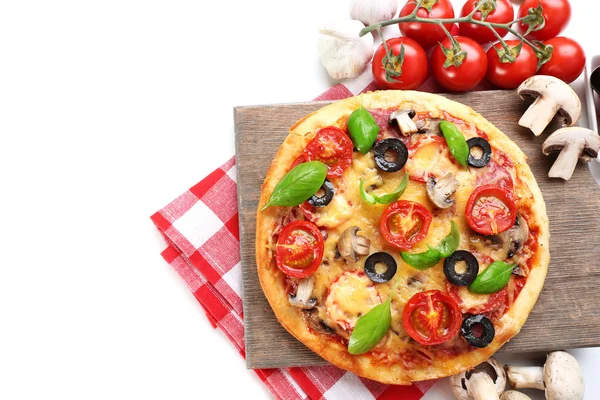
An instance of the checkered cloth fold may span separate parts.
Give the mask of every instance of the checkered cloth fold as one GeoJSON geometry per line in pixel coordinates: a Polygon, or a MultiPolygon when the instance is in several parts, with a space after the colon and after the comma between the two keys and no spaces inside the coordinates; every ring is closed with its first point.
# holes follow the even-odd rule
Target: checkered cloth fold
{"type": "MultiPolygon", "coordinates": [[[[243,315],[242,310],[242,279],[239,246],[239,233],[237,208],[235,158],[233,156],[229,161],[156,213],[150,217],[166,240],[168,246],[162,253],[163,258],[178,272],[204,309],[213,326],[220,329],[236,347],[241,355],[245,356],[243,315]]],[[[277,399],[293,400],[308,399],[376,399],[380,400],[389,399],[419,400],[435,381],[418,382],[410,386],[385,385],[362,378],[333,366],[316,367],[271,369],[258,369],[254,371],[267,386],[277,399]]],[[[314,100],[338,100],[376,89],[369,68],[357,78],[331,88],[314,100]]],[[[418,90],[439,93],[440,88],[430,79],[418,90]]],[[[478,90],[485,89],[484,83],[478,90]]]]}

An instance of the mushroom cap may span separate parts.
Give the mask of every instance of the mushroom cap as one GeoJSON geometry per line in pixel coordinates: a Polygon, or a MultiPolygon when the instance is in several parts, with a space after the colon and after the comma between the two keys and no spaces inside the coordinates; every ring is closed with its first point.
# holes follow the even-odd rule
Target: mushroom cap
{"type": "Polygon", "coordinates": [[[500,396],[500,400],[531,400],[531,398],[523,393],[514,390],[510,390],[505,392],[500,396]]]}
{"type": "Polygon", "coordinates": [[[578,362],[573,356],[566,352],[562,351],[557,351],[549,353],[544,368],[544,380],[546,388],[545,392],[547,400],[579,400],[584,398],[584,380],[578,362]]]}
{"type": "Polygon", "coordinates": [[[498,395],[502,393],[506,386],[506,374],[502,365],[493,358],[490,358],[472,369],[451,377],[450,382],[455,397],[459,400],[473,400],[474,398],[468,394],[465,383],[465,380],[469,379],[475,371],[483,371],[489,374],[494,382],[494,386],[498,395]]]}
{"type": "Polygon", "coordinates": [[[580,157],[586,160],[597,158],[600,151],[600,136],[595,132],[586,128],[576,126],[574,127],[567,127],[559,129],[549,136],[543,144],[542,150],[544,155],[548,155],[554,152],[562,151],[562,150],[567,144],[582,140],[585,142],[585,146],[580,157]]]}
{"type": "Polygon", "coordinates": [[[370,240],[363,236],[356,234],[361,229],[356,226],[351,226],[342,233],[338,241],[337,249],[340,254],[345,260],[354,262],[358,261],[358,257],[364,255],[368,255],[370,247],[370,240]]]}
{"type": "Polygon", "coordinates": [[[518,94],[523,100],[527,96],[552,98],[554,102],[558,105],[557,111],[565,118],[565,124],[569,127],[578,121],[581,114],[581,102],[579,98],[572,88],[562,80],[551,76],[543,75],[535,75],[524,81],[518,88],[518,94]]]}
{"type": "Polygon", "coordinates": [[[455,200],[450,198],[461,184],[455,179],[453,174],[449,172],[437,181],[431,176],[426,185],[426,189],[429,199],[439,208],[443,209],[451,207],[455,202],[455,200]]]}

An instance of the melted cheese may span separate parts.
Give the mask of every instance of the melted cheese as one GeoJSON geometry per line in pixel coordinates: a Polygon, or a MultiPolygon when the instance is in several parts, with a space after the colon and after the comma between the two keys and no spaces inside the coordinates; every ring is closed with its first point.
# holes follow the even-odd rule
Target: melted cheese
{"type": "Polygon", "coordinates": [[[443,146],[436,142],[431,142],[420,146],[410,157],[407,163],[406,167],[412,174],[417,175],[423,174],[423,178],[426,182],[431,175],[438,178],[451,171],[455,176],[460,166],[451,162],[450,154],[448,148],[443,146]]]}
{"type": "Polygon", "coordinates": [[[325,303],[329,318],[346,330],[353,328],[358,318],[369,311],[376,305],[380,304],[381,300],[377,291],[370,279],[363,272],[354,272],[350,271],[344,273],[337,278],[335,282],[331,284],[325,303]]]}
{"type": "Polygon", "coordinates": [[[463,313],[469,312],[469,310],[475,310],[482,309],[487,303],[489,299],[490,295],[488,294],[476,294],[471,292],[465,287],[461,287],[457,290],[462,301],[459,305],[463,313]]]}
{"type": "Polygon", "coordinates": [[[319,226],[327,228],[333,228],[347,221],[352,216],[352,206],[344,196],[344,193],[336,194],[327,206],[321,208],[317,208],[314,214],[317,219],[315,223],[319,226]]]}

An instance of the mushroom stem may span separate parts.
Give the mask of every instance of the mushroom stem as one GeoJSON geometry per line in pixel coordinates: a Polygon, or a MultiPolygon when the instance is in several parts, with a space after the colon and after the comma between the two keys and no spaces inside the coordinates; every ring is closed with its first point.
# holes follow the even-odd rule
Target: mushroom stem
{"type": "Polygon", "coordinates": [[[531,388],[541,390],[545,389],[543,378],[543,374],[544,368],[535,366],[524,367],[514,366],[508,366],[506,370],[510,386],[516,389],[531,388]]]}
{"type": "Polygon", "coordinates": [[[556,114],[558,110],[557,104],[554,100],[548,99],[544,96],[540,96],[534,101],[522,116],[518,123],[521,126],[528,128],[533,132],[535,136],[539,136],[545,129],[556,114]]]}
{"type": "Polygon", "coordinates": [[[586,143],[584,138],[578,138],[569,142],[568,142],[559,155],[549,172],[548,176],[552,178],[561,178],[568,181],[572,176],[580,156],[584,149],[586,143]]]}
{"type": "Polygon", "coordinates": [[[498,394],[496,391],[495,385],[491,377],[484,371],[474,373],[465,383],[466,388],[467,387],[468,394],[474,398],[474,400],[498,400],[499,398],[498,394]]]}
{"type": "Polygon", "coordinates": [[[404,109],[393,112],[390,116],[389,120],[391,124],[395,120],[397,122],[402,135],[407,136],[419,132],[416,123],[411,119],[416,115],[414,110],[410,109],[404,109]]]}

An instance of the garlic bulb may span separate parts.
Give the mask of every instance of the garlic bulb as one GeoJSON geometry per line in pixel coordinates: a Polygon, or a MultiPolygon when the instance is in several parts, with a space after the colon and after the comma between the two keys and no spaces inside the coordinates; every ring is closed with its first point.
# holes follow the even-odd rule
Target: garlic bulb
{"type": "Polygon", "coordinates": [[[350,15],[352,19],[355,19],[360,21],[367,25],[369,25],[384,21],[393,18],[398,10],[398,0],[352,0],[350,7],[350,15]]]}
{"type": "Polygon", "coordinates": [[[359,33],[364,27],[362,22],[355,20],[341,20],[328,25],[319,31],[318,46],[318,51],[323,65],[331,77],[335,79],[353,78],[362,73],[372,58],[374,53],[373,36],[369,33],[363,37],[359,37],[359,33]]]}

